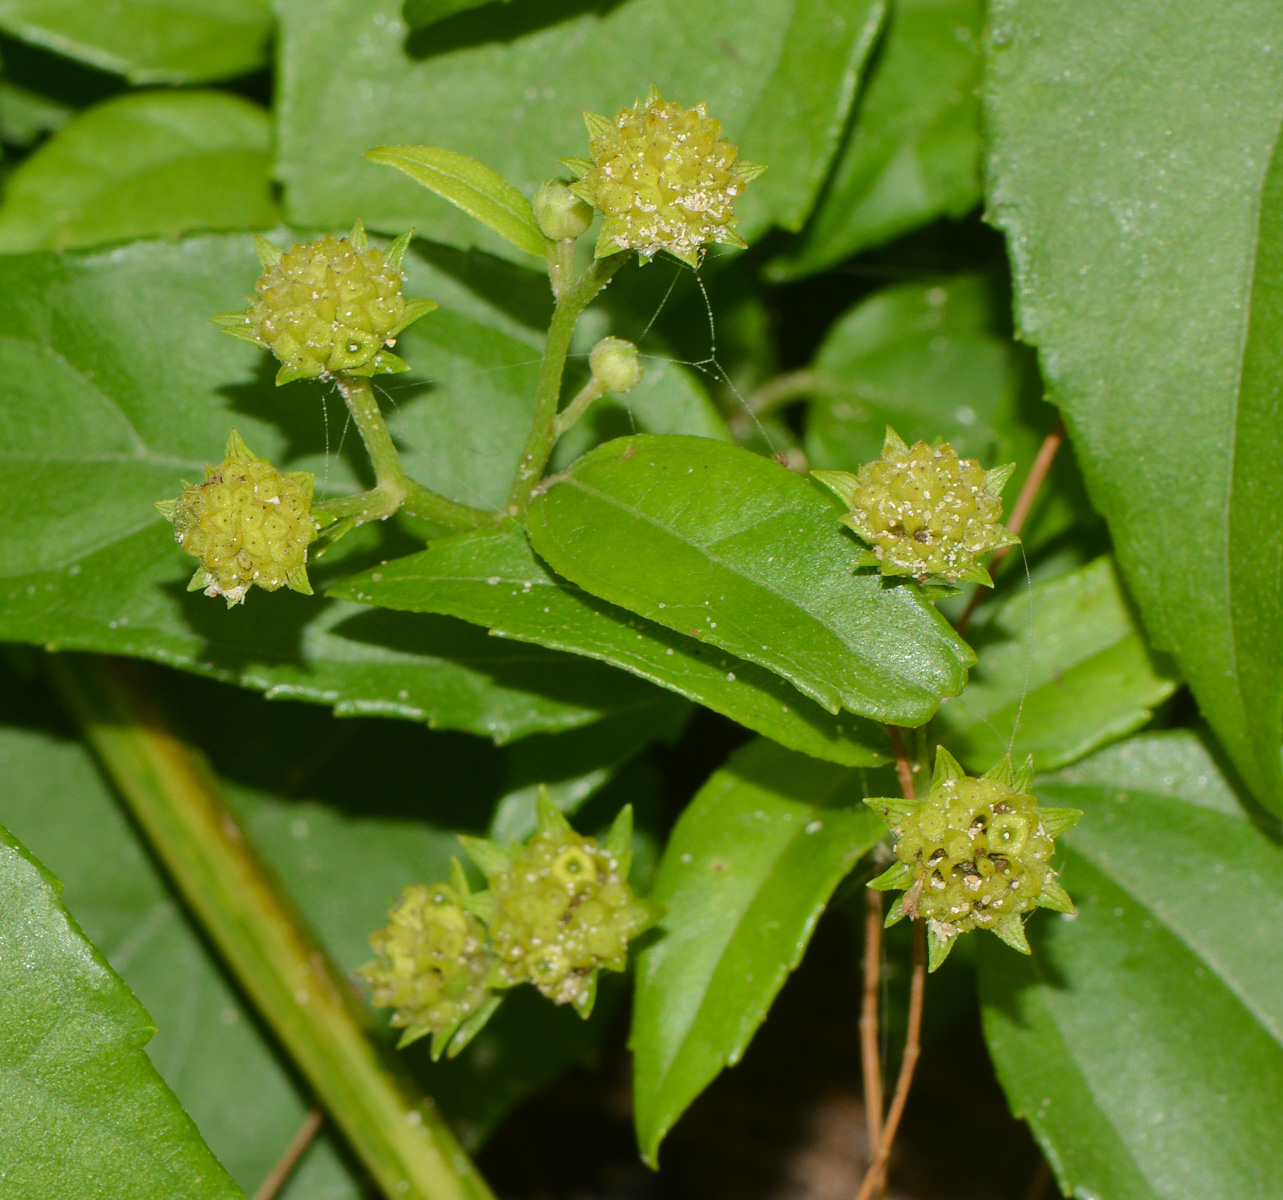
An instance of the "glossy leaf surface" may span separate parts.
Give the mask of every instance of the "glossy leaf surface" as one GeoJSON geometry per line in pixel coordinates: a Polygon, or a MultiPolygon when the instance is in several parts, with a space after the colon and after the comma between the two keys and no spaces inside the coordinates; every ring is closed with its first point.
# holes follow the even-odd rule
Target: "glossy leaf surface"
{"type": "Polygon", "coordinates": [[[798,964],[817,920],[837,884],[885,831],[881,822],[862,806],[867,773],[809,760],[762,740],[744,747],[704,785],[684,811],[668,842],[653,895],[665,909],[658,940],[639,956],[632,1032],[636,1125],[643,1155],[654,1165],[661,1140],[688,1105],[725,1066],[737,1063],[790,971],[798,964]]]}
{"type": "Polygon", "coordinates": [[[493,170],[474,159],[456,152],[429,146],[383,146],[366,152],[365,157],[374,163],[396,168],[491,229],[517,248],[540,257],[547,257],[553,245],[536,224],[530,202],[493,170]]]}
{"type": "Polygon", "coordinates": [[[145,1010],[82,932],[60,900],[60,883],[0,825],[0,1038],[0,1102],[4,1110],[4,1188],[12,1194],[59,1200],[113,1194],[148,1200],[238,1200],[242,1195],[208,1149],[176,1098],[156,1073],[143,1049],[155,1030],[145,1010]]]}
{"type": "Polygon", "coordinates": [[[832,176],[797,245],[770,266],[775,278],[795,278],[817,272],[943,215],[960,218],[980,200],[980,101],[982,5],[979,0],[895,0],[879,47],[858,100],[852,126],[832,176]]]}
{"type": "Polygon", "coordinates": [[[267,0],[125,0],[111,5],[95,0],[3,0],[0,4],[0,27],[10,34],[104,70],[123,74],[132,83],[197,83],[245,74],[266,64],[271,22],[267,0]]]}
{"type": "Polygon", "coordinates": [[[532,642],[605,661],[713,709],[785,745],[820,758],[861,766],[881,761],[888,749],[883,731],[855,717],[833,716],[769,671],[601,601],[548,570],[532,552],[524,534],[514,529],[503,532],[459,535],[438,541],[423,553],[396,560],[339,585],[338,595],[392,609],[445,614],[483,625],[502,638],[532,642]]]}
{"type": "Polygon", "coordinates": [[[1109,521],[1120,565],[1155,645],[1173,654],[1209,722],[1259,800],[1283,813],[1283,588],[1283,546],[1275,519],[1283,506],[1283,424],[1279,420],[1283,302],[1283,163],[1275,153],[1283,107],[1283,12],[1267,0],[1240,0],[1211,9],[1052,0],[1002,0],[993,7],[988,83],[990,211],[1009,238],[1022,334],[1038,346],[1053,399],[1062,407],[1095,504],[1109,521]]]}
{"type": "Polygon", "coordinates": [[[1155,660],[1133,615],[1111,560],[1104,557],[1086,567],[1012,595],[986,627],[971,638],[979,657],[966,693],[941,707],[935,734],[975,774],[985,771],[1012,746],[1012,736],[1019,721],[1012,754],[1018,763],[1032,753],[1039,770],[1054,770],[1084,756],[1107,742],[1132,733],[1150,719],[1154,707],[1174,692],[1178,682],[1170,664],[1155,660]]]}
{"type": "MultiPolygon", "coordinates": [[[[207,318],[242,303],[259,270],[247,237],[225,237],[128,247],[105,255],[11,257],[0,262],[0,361],[11,384],[0,415],[0,507],[6,535],[0,545],[0,637],[146,657],[267,691],[331,704],[346,712],[385,713],[506,739],[537,731],[577,727],[612,709],[647,703],[654,693],[595,664],[490,639],[452,620],[413,620],[286,592],[253,594],[243,610],[228,611],[185,589],[193,566],[153,507],[222,452],[229,427],[237,427],[255,450],[285,467],[311,469],[335,491],[355,488],[357,473],[327,439],[323,390],[305,385],[275,389],[265,355],[217,330],[207,318]]],[[[530,352],[518,325],[473,296],[446,320],[403,340],[404,352],[444,377],[422,400],[403,392],[397,431],[430,451],[406,456],[411,469],[432,484],[440,471],[465,499],[507,490],[505,451],[515,463],[528,417],[529,394],[510,391],[525,384],[530,352]],[[462,438],[483,436],[461,419],[455,400],[467,388],[498,449],[488,458],[462,438]],[[468,384],[481,362],[492,385],[468,384]]],[[[313,568],[318,590],[346,570],[343,555],[377,559],[378,547],[361,530],[313,568]]],[[[464,292],[453,280],[415,263],[411,294],[464,292]]]]}
{"type": "Polygon", "coordinates": [[[373,146],[435,141],[487,164],[528,197],[542,181],[560,174],[559,158],[587,153],[583,111],[613,115],[656,85],[666,97],[690,106],[703,100],[747,159],[770,162],[771,171],[746,192],[741,211],[750,236],[774,222],[796,225],[810,208],[834,151],[854,93],[855,72],[870,48],[881,11],[879,0],[763,0],[750,6],[727,5],[717,0],[630,0],[600,8],[567,3],[487,5],[409,33],[401,16],[401,0],[281,0],[279,164],[290,219],[306,227],[346,226],[359,215],[373,228],[396,232],[414,225],[423,236],[461,246],[480,244],[511,256],[509,244],[482,231],[462,213],[360,157],[373,146]]]}
{"type": "Polygon", "coordinates": [[[0,252],[13,253],[38,249],[89,246],[141,237],[174,236],[195,230],[264,229],[276,223],[276,213],[270,185],[271,129],[266,111],[226,92],[138,92],[111,99],[76,116],[9,175],[0,212],[0,252]]]}
{"type": "Polygon", "coordinates": [[[986,1035],[1013,1111],[1029,1120],[1067,1194],[1141,1200],[1186,1196],[1266,1200],[1283,1189],[1283,1161],[1272,1150],[1283,1111],[1283,952],[1275,933],[1283,916],[1283,856],[1274,827],[1260,828],[1247,818],[1212,755],[1192,734],[1172,733],[1133,739],[1035,785],[1041,803],[1082,808],[1086,814],[1071,833],[1061,879],[1079,907],[1075,918],[1048,915],[1031,923],[1032,960],[1018,956],[987,938],[980,957],[986,1035]]]}
{"type": "Polygon", "coordinates": [[[857,543],[837,521],[838,511],[816,486],[766,458],[706,439],[642,436],[609,442],[582,459],[537,498],[529,512],[532,543],[553,568],[594,595],[775,671],[831,712],[843,707],[873,719],[911,726],[929,718],[943,696],[961,691],[972,653],[912,587],[886,586],[879,576],[853,573],[857,543]]]}

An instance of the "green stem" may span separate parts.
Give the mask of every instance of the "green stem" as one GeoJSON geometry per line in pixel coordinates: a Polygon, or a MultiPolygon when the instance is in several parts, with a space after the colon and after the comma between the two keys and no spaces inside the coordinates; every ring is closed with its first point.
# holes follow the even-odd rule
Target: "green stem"
{"type": "Polygon", "coordinates": [[[534,420],[520,459],[516,476],[508,500],[508,512],[515,517],[523,513],[540,481],[557,438],[556,422],[566,359],[578,319],[628,257],[624,252],[596,260],[591,267],[569,285],[564,284],[558,297],[548,334],[537,388],[534,420]]]}
{"type": "Polygon", "coordinates": [[[200,752],[171,729],[139,666],[119,659],[56,655],[49,658],[51,672],[65,701],[186,901],[257,1008],[387,1196],[396,1200],[493,1200],[492,1194],[434,1107],[389,1052],[381,1048],[374,1023],[253,850],[223,798],[221,786],[200,752]]]}
{"type": "Polygon", "coordinates": [[[339,374],[335,381],[369,454],[376,475],[376,487],[360,496],[325,502],[317,507],[337,517],[355,518],[355,525],[389,516],[402,507],[410,514],[456,529],[474,529],[497,523],[501,515],[455,502],[410,479],[403,470],[398,452],[383,417],[370,380],[366,377],[339,374]]]}
{"type": "Polygon", "coordinates": [[[558,439],[580,419],[591,405],[605,393],[605,388],[594,378],[589,381],[564,409],[557,414],[554,424],[554,440],[558,439]]]}

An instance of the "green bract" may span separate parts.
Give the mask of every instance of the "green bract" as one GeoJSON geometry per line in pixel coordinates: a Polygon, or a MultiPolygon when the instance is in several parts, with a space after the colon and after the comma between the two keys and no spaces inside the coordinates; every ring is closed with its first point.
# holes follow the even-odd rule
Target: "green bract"
{"type": "Polygon", "coordinates": [[[1018,539],[1001,525],[1001,489],[1016,467],[1014,463],[985,471],[975,459],[960,458],[949,443],[938,439],[932,446],[921,441],[910,447],[888,426],[882,458],[861,466],[858,475],[843,471],[814,471],[813,475],[838,495],[852,510],[840,519],[873,548],[858,558],[857,565],[878,565],[884,575],[911,576],[921,581],[974,582],[992,586],[992,580],[979,558],[1018,539]]]}
{"type": "Polygon", "coordinates": [[[369,942],[377,957],[358,971],[371,985],[371,1000],[376,1006],[395,1008],[391,1024],[405,1030],[398,1044],[403,1047],[430,1033],[434,1060],[448,1045],[451,1058],[459,1052],[499,1003],[485,983],[495,963],[486,943],[486,930],[476,916],[462,908],[458,891],[446,884],[428,886],[417,884],[406,887],[389,911],[389,924],[372,934],[369,942]]]}
{"type": "Polygon", "coordinates": [[[1001,760],[981,778],[969,777],[945,748],[938,750],[930,792],[922,802],[877,797],[865,801],[891,828],[897,862],[868,885],[880,891],[904,889],[888,914],[888,926],[906,917],[926,921],[931,971],[943,963],[959,933],[985,928],[1022,953],[1029,953],[1021,915],[1039,906],[1069,913],[1075,908],[1050,865],[1055,839],[1082,816],[1080,809],[1043,809],[1027,791],[1033,776],[1032,759],[1014,773],[1009,756],[1001,760]]]}
{"type": "Polygon", "coordinates": [[[576,833],[542,788],[538,800],[539,831],[526,843],[504,849],[481,839],[461,837],[466,850],[486,875],[490,891],[473,896],[469,903],[487,923],[498,963],[489,981],[493,987],[510,987],[528,981],[556,1003],[570,1003],[585,1017],[592,1011],[599,969],[623,971],[629,942],[651,925],[657,916],[654,906],[636,896],[628,881],[632,819],[631,807],[621,810],[604,844],[576,833]]]}
{"type": "Polygon", "coordinates": [[[254,240],[264,271],[248,310],[212,318],[224,331],[271,350],[282,364],[277,376],[277,385],[304,378],[323,378],[341,374],[364,376],[408,370],[408,364],[389,351],[401,330],[438,306],[429,299],[407,300],[402,294],[402,261],[412,233],[401,234],[385,251],[370,246],[360,220],[346,239],[327,235],[311,243],[297,243],[284,253],[260,235],[254,240]]]}
{"type": "Polygon", "coordinates": [[[664,101],[653,86],[644,99],[619,112],[614,121],[595,113],[584,114],[591,140],[591,159],[562,159],[563,163],[581,178],[569,190],[603,212],[604,220],[596,251],[598,257],[635,249],[646,262],[663,249],[690,266],[698,266],[700,247],[710,243],[724,243],[742,248],[747,245],[737,231],[733,203],[746,184],[766,170],[762,165],[738,160],[738,148],[721,139],[721,123],[707,116],[703,103],[690,108],[664,101]]]}
{"type": "Polygon", "coordinates": [[[307,472],[279,472],[270,462],[253,454],[235,429],[229,435],[224,462],[206,467],[204,482],[187,486],[177,499],[156,502],[157,510],[174,525],[177,540],[186,552],[200,559],[201,565],[190,582],[189,590],[204,590],[208,596],[225,596],[229,607],[243,602],[250,587],[255,585],[272,592],[284,586],[305,594],[313,594],[306,572],[307,550],[319,530],[311,511],[314,476],[307,472]]]}

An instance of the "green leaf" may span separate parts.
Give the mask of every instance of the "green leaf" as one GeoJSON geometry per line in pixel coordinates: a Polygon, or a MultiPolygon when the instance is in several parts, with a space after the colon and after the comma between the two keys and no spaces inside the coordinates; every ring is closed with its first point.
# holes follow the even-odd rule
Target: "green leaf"
{"type": "Polygon", "coordinates": [[[772,170],[744,194],[744,231],[757,236],[772,222],[796,225],[810,208],[834,151],[853,95],[856,70],[869,47],[880,4],[877,0],[761,0],[751,5],[728,5],[719,0],[627,0],[606,6],[519,4],[491,5],[465,12],[407,36],[398,0],[338,0],[319,6],[309,0],[280,0],[279,173],[290,219],[305,227],[343,227],[360,215],[371,228],[396,231],[413,226],[426,237],[464,247],[481,244],[510,256],[509,244],[478,229],[463,215],[360,158],[371,146],[415,144],[430,130],[434,140],[488,164],[526,196],[559,171],[558,159],[588,152],[582,112],[613,114],[642,96],[653,82],[666,97],[689,105],[703,100],[747,160],[771,162],[772,170]]]}
{"type": "Polygon", "coordinates": [[[767,269],[773,279],[794,279],[817,272],[941,216],[961,217],[978,203],[980,195],[980,92],[982,0],[894,0],[887,26],[858,103],[852,128],[824,192],[800,239],[767,269]]]}
{"type": "Polygon", "coordinates": [[[7,181],[0,213],[0,253],[84,246],[141,237],[178,235],[196,229],[264,229],[277,221],[270,183],[271,131],[267,114],[254,104],[226,92],[136,92],[107,100],[76,116],[15,169],[7,181]]]}
{"type": "MultiPolygon", "coordinates": [[[[406,22],[412,29],[422,28],[459,13],[492,2],[492,0],[404,0],[403,15],[406,22]]],[[[511,0],[501,0],[507,4],[511,0]]]]}
{"type": "Polygon", "coordinates": [[[1156,647],[1174,655],[1204,714],[1259,801],[1283,814],[1283,590],[1283,541],[1273,534],[1283,503],[1283,425],[1278,418],[1283,312],[1283,162],[1277,154],[1283,63],[1268,49],[1283,40],[1283,12],[1267,0],[1238,0],[1209,19],[1190,20],[1185,9],[1114,4],[1101,0],[1000,0],[991,12],[993,46],[986,90],[990,135],[990,209],[1012,252],[1022,335],[1039,346],[1052,397],[1062,408],[1095,505],[1108,519],[1120,565],[1156,647]]]}
{"type": "Polygon", "coordinates": [[[600,601],[545,568],[517,529],[460,535],[434,542],[428,551],[384,564],[376,570],[341,583],[335,594],[393,609],[446,614],[483,625],[501,638],[532,642],[607,662],[704,705],[783,744],[817,757],[855,766],[883,762],[889,750],[882,731],[854,717],[835,718],[769,671],[600,601]]]}
{"type": "Polygon", "coordinates": [[[936,734],[974,772],[984,771],[1009,750],[1017,763],[1032,754],[1039,769],[1052,770],[1079,759],[1107,742],[1134,732],[1151,718],[1153,707],[1171,695],[1179,683],[1169,665],[1154,658],[1133,616],[1111,559],[1104,557],[1079,570],[1013,594],[973,641],[979,657],[965,693],[943,705],[938,716],[936,734]]]}
{"type": "Polygon", "coordinates": [[[383,146],[366,152],[365,157],[372,162],[396,168],[496,232],[512,245],[540,257],[549,257],[553,244],[540,230],[528,200],[500,175],[475,159],[446,149],[426,146],[383,146]]]}
{"type": "Polygon", "coordinates": [[[27,147],[44,135],[61,127],[76,113],[75,107],[59,98],[27,86],[14,79],[3,77],[0,81],[0,140],[17,147],[27,147]]]}
{"type": "Polygon", "coordinates": [[[125,0],[109,5],[97,0],[0,0],[0,29],[16,37],[126,77],[132,83],[196,83],[242,75],[266,65],[271,21],[266,0],[125,0]]]}
{"type": "Polygon", "coordinates": [[[486,836],[501,845],[528,839],[536,829],[536,800],[541,789],[545,789],[560,811],[570,817],[617,776],[619,770],[652,741],[674,742],[691,714],[690,705],[670,694],[667,704],[656,704],[641,712],[608,716],[580,730],[552,735],[537,735],[520,740],[503,750],[507,765],[504,793],[496,806],[486,836]]]}
{"type": "MultiPolygon", "coordinates": [[[[411,619],[283,592],[253,596],[243,611],[229,612],[185,590],[193,565],[153,506],[220,457],[229,428],[236,427],[257,450],[285,469],[310,469],[333,490],[355,490],[357,477],[346,459],[334,456],[324,420],[325,392],[305,384],[277,391],[265,354],[217,331],[208,315],[236,307],[260,270],[248,237],[224,237],[126,247],[105,255],[0,258],[0,364],[8,381],[0,428],[0,638],[146,657],[270,692],[336,706],[341,712],[391,714],[503,739],[587,724],[606,711],[626,711],[653,702],[654,692],[593,663],[496,641],[454,621],[411,619]]],[[[507,329],[516,325],[473,298],[434,335],[455,341],[454,356],[426,357],[426,364],[453,373],[423,402],[402,401],[403,427],[413,435],[420,410],[476,392],[475,414],[516,463],[523,427],[512,425],[529,407],[474,381],[477,372],[531,356],[507,329]]],[[[416,545],[404,537],[381,543],[359,530],[311,569],[318,592],[345,570],[344,554],[371,561],[416,545]]],[[[442,470],[473,453],[464,415],[451,408],[430,451],[442,470]]],[[[462,482],[501,495],[509,479],[483,472],[509,469],[480,454],[462,482]]],[[[415,263],[413,292],[462,293],[456,283],[415,263]]]]}
{"type": "Polygon", "coordinates": [[[639,955],[632,1032],[636,1126],[643,1155],[654,1167],[661,1140],[691,1102],[725,1066],[737,1063],[789,972],[798,965],[816,921],[840,880],[885,831],[882,823],[863,806],[865,772],[817,762],[759,740],[736,752],[729,764],[712,776],[683,812],[665,850],[652,898],[665,908],[657,941],[639,955]]]}
{"type": "Polygon", "coordinates": [[[114,1195],[160,1200],[234,1200],[242,1195],[201,1139],[193,1123],[154,1070],[143,1049],[155,1030],[142,1006],[81,931],[60,900],[61,884],[0,826],[0,1077],[0,1102],[4,1110],[5,1190],[12,1195],[71,1200],[88,1196],[114,1195]]]}
{"type": "Polygon", "coordinates": [[[779,45],[777,61],[744,128],[736,135],[743,145],[752,147],[753,161],[770,164],[770,170],[736,203],[736,211],[749,233],[765,229],[772,223],[794,232],[802,227],[827,177],[845,131],[858,83],[890,7],[890,0],[803,0],[793,6],[793,13],[779,45]]]}
{"type": "Polygon", "coordinates": [[[579,461],[535,500],[528,517],[532,543],[551,566],[591,594],[773,670],[832,713],[842,707],[876,720],[911,726],[927,720],[943,697],[961,692],[972,653],[911,586],[887,587],[878,576],[852,573],[858,545],[837,521],[838,511],[816,486],[766,458],[706,439],[641,435],[609,442],[579,461]]]}
{"type": "MultiPolygon", "coordinates": [[[[8,781],[5,816],[67,881],[66,903],[149,1010],[159,1028],[147,1051],[230,1173],[252,1195],[293,1137],[311,1103],[188,917],[110,792],[91,756],[44,715],[45,695],[3,673],[0,767],[8,781]]],[[[314,707],[275,705],[207,683],[171,677],[166,699],[196,727],[221,776],[234,782],[230,795],[258,850],[287,885],[342,968],[350,970],[371,958],[367,935],[386,921],[387,905],[408,882],[448,878],[451,855],[460,853],[453,829],[483,820],[501,785],[504,753],[474,739],[382,721],[338,721],[314,707]],[[435,783],[429,795],[416,790],[426,771],[435,783]]],[[[413,1066],[471,1149],[483,1142],[513,1105],[599,1045],[605,1026],[554,1008],[540,997],[512,995],[467,1053],[448,1064],[432,1064],[426,1050],[411,1052],[413,1066]]],[[[325,1130],[283,1192],[281,1200],[357,1200],[367,1193],[325,1130]]]]}
{"type": "Polygon", "coordinates": [[[1184,732],[1143,737],[1116,746],[1037,785],[1040,802],[1078,807],[1087,813],[1069,835],[1062,880],[1079,908],[1076,917],[1042,916],[1029,923],[1034,958],[1024,959],[984,938],[980,956],[986,1037],[1014,1112],[1029,1120],[1066,1194],[1135,1200],[1191,1196],[1270,1200],[1283,1192],[1283,1159],[1272,1152],[1283,1110],[1283,945],[1277,935],[1283,916],[1283,855],[1276,832],[1247,819],[1213,755],[1192,735],[1184,732]]]}
{"type": "MultiPolygon", "coordinates": [[[[987,466],[1017,461],[1018,477],[1005,492],[1009,509],[1056,414],[1044,402],[1032,355],[1009,338],[1006,288],[988,276],[966,274],[885,288],[857,304],[830,329],[812,365],[814,399],[807,413],[805,448],[812,467],[853,471],[880,457],[888,424],[909,442],[945,437],[962,456],[977,458],[987,466]]],[[[1021,534],[1026,545],[1036,545],[1079,518],[1087,506],[1066,455],[1057,462],[1051,486],[1043,488],[1021,534]]]]}

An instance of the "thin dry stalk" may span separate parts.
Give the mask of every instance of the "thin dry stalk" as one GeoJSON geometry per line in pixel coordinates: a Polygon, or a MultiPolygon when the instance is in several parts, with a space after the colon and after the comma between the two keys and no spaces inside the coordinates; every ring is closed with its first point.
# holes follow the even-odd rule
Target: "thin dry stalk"
{"type": "MultiPolygon", "coordinates": [[[[1011,513],[1006,526],[1012,534],[1019,534],[1060,447],[1065,437],[1065,428],[1062,419],[1058,418],[1054,426],[1044,439],[1011,513]]],[[[962,635],[968,627],[982,595],[981,585],[974,589],[966,608],[956,625],[957,632],[962,635]]],[[[998,548],[988,566],[991,576],[995,574],[1000,564],[1013,547],[1009,545],[998,548]]]]}
{"type": "Polygon", "coordinates": [[[868,1136],[868,1152],[871,1157],[881,1137],[883,1102],[879,1040],[879,998],[882,948],[883,910],[881,893],[867,888],[863,974],[864,984],[862,1010],[859,1023],[865,1108],[868,1136]]]}
{"type": "Polygon", "coordinates": [[[927,959],[926,948],[925,924],[916,919],[913,923],[914,931],[914,966],[911,980],[906,1042],[896,1088],[876,1150],[855,1200],[871,1200],[880,1187],[907,1100],[920,1051],[921,1024],[927,959]]]}
{"type": "Polygon", "coordinates": [[[305,1118],[300,1128],[254,1195],[253,1200],[273,1200],[294,1170],[302,1156],[319,1131],[324,1121],[324,1113],[319,1109],[312,1109],[305,1118]]]}

